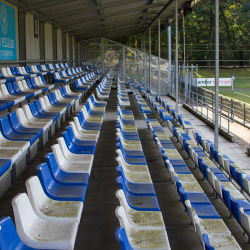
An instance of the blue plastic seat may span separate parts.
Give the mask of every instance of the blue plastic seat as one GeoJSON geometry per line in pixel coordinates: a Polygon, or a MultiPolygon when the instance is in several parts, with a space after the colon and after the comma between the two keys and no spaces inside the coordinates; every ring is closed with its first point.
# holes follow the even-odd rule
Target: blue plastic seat
{"type": "Polygon", "coordinates": [[[38,138],[36,134],[23,134],[15,132],[12,128],[7,117],[4,117],[0,118],[0,128],[3,135],[6,139],[14,141],[29,141],[31,145],[38,139],[36,138],[38,138]]]}
{"type": "Polygon", "coordinates": [[[87,173],[72,173],[66,172],[60,169],[58,165],[55,157],[53,153],[49,153],[45,155],[46,162],[49,167],[52,176],[55,181],[60,184],[65,185],[82,185],[87,186],[88,184],[89,178],[89,174],[87,173]]]}
{"type": "Polygon", "coordinates": [[[43,129],[37,128],[28,128],[24,127],[20,124],[16,114],[15,112],[12,112],[8,114],[8,118],[11,125],[14,131],[18,133],[25,134],[36,134],[38,139],[43,133],[43,129]]]}
{"type": "Polygon", "coordinates": [[[204,219],[220,219],[220,217],[219,215],[212,204],[200,204],[192,203],[192,207],[194,208],[196,213],[199,218],[204,219]]]}
{"type": "Polygon", "coordinates": [[[0,249],[3,250],[35,250],[35,249],[28,246],[22,242],[17,233],[16,229],[12,220],[10,217],[2,217],[0,220],[0,229],[1,227],[0,234],[0,249]]]}
{"type": "Polygon", "coordinates": [[[62,133],[62,135],[69,150],[71,152],[75,154],[95,154],[96,146],[95,147],[96,143],[95,141],[82,141],[82,145],[80,146],[74,144],[70,138],[68,131],[66,131],[62,133]]]}
{"type": "Polygon", "coordinates": [[[143,157],[143,158],[145,157],[143,151],[138,151],[126,150],[123,146],[121,142],[120,142],[116,144],[121,151],[123,151],[124,154],[129,157],[141,157],[139,158],[143,157]]]}
{"type": "Polygon", "coordinates": [[[52,119],[53,121],[53,122],[57,120],[59,118],[60,114],[54,115],[44,114],[46,113],[41,114],[37,109],[37,105],[36,107],[35,102],[31,102],[33,103],[29,103],[29,106],[32,114],[35,118],[42,119],[52,119]]]}
{"type": "Polygon", "coordinates": [[[11,160],[9,159],[0,159],[0,178],[11,166],[11,160]]]}
{"type": "Polygon", "coordinates": [[[133,195],[127,191],[127,190],[123,181],[122,176],[121,178],[120,176],[116,178],[116,180],[120,187],[124,192],[126,199],[130,207],[138,211],[160,211],[159,205],[156,196],[141,196],[133,195]]]}
{"type": "Polygon", "coordinates": [[[130,244],[127,237],[125,229],[122,227],[118,227],[115,232],[115,234],[116,238],[120,245],[121,250],[133,250],[133,249],[130,244]]]}
{"type": "Polygon", "coordinates": [[[84,201],[86,194],[87,187],[83,185],[63,185],[56,182],[53,178],[49,169],[48,165],[45,163],[38,165],[37,168],[38,176],[41,184],[46,195],[50,198],[55,200],[64,201],[82,201],[84,204],[84,201]]]}
{"type": "Polygon", "coordinates": [[[124,161],[128,163],[128,164],[139,165],[147,165],[147,163],[145,157],[134,157],[126,155],[123,150],[121,150],[124,161]]]}
{"type": "MultiPolygon", "coordinates": [[[[156,196],[156,195],[153,184],[151,183],[133,183],[127,180],[122,167],[121,166],[117,166],[116,169],[123,180],[120,180],[118,181],[121,182],[123,181],[123,183],[127,190],[131,195],[140,196],[156,196]]],[[[139,172],[138,175],[140,174],[139,172]]]]}
{"type": "Polygon", "coordinates": [[[208,235],[206,234],[202,234],[202,239],[204,244],[205,250],[215,250],[214,247],[211,246],[209,240],[208,235]]]}

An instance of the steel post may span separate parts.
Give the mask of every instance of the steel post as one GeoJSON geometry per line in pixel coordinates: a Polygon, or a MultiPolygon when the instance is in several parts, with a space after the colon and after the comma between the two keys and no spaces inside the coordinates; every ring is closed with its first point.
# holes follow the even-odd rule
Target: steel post
{"type": "Polygon", "coordinates": [[[149,89],[151,89],[151,28],[149,28],[149,89]]]}
{"type": "MultiPolygon", "coordinates": [[[[172,90],[171,75],[171,26],[169,26],[168,29],[168,94],[170,91],[169,92],[170,86],[172,90]]],[[[172,95],[172,91],[171,89],[171,93],[172,95]]]]}
{"type": "Polygon", "coordinates": [[[160,31],[160,17],[158,20],[158,68],[159,66],[158,71],[158,77],[159,93],[159,97],[161,94],[161,74],[160,65],[161,49],[160,44],[161,40],[160,31]]]}
{"type": "Polygon", "coordinates": [[[125,84],[125,47],[123,44],[123,80],[125,84]]]}
{"type": "Polygon", "coordinates": [[[177,0],[175,0],[175,38],[176,42],[175,49],[175,65],[176,69],[175,67],[176,81],[176,111],[178,114],[178,104],[179,100],[178,85],[178,4],[177,0]]]}
{"type": "Polygon", "coordinates": [[[214,135],[214,140],[215,150],[218,150],[219,146],[218,143],[219,129],[218,125],[219,119],[218,115],[219,101],[219,0],[215,0],[215,116],[214,135]]]}

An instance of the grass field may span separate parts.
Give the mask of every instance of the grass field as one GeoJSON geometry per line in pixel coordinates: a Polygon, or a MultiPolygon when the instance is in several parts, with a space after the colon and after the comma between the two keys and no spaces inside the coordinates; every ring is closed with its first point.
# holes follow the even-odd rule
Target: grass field
{"type": "Polygon", "coordinates": [[[219,93],[222,95],[227,96],[231,98],[236,99],[240,101],[245,102],[250,104],[250,89],[244,89],[240,88],[242,89],[234,89],[234,91],[233,93],[231,89],[220,89],[219,93]]]}
{"type": "MultiPolygon", "coordinates": [[[[220,87],[219,94],[224,95],[234,99],[236,99],[243,102],[250,103],[250,69],[220,69],[220,78],[231,78],[233,73],[235,75],[234,88],[234,92],[232,92],[232,89],[227,87],[220,87]],[[243,78],[246,77],[245,79],[243,78]],[[249,77],[248,79],[246,78],[249,77]]],[[[205,78],[214,78],[214,69],[210,70],[204,70],[200,69],[198,73],[198,77],[205,78]]],[[[208,87],[207,89],[214,91],[214,87],[208,87]]]]}

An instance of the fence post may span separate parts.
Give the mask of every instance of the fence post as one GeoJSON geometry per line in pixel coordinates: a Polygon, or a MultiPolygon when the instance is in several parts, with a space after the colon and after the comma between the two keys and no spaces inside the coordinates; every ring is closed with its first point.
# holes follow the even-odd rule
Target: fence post
{"type": "Polygon", "coordinates": [[[245,106],[246,106],[244,102],[244,126],[245,126],[246,114],[246,107],[245,106]]]}
{"type": "MultiPolygon", "coordinates": [[[[234,109],[233,108],[233,99],[231,97],[231,109],[234,109]]],[[[232,110],[231,111],[231,120],[232,118],[232,110]]]]}

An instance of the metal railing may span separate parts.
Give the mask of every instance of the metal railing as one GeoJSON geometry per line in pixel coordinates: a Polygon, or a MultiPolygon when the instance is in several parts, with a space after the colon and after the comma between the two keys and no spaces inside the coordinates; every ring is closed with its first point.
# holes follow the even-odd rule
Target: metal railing
{"type": "MultiPolygon", "coordinates": [[[[183,90],[184,90],[185,101],[189,106],[190,107],[202,116],[209,120],[211,120],[214,124],[215,120],[215,100],[209,98],[205,96],[184,88],[183,90]]],[[[228,130],[226,131],[230,134],[230,123],[234,123],[234,109],[230,107],[226,106],[222,104],[219,104],[219,128],[223,127],[228,130]],[[227,121],[227,126],[225,122],[222,126],[222,121],[223,119],[227,121]]]]}

